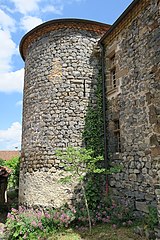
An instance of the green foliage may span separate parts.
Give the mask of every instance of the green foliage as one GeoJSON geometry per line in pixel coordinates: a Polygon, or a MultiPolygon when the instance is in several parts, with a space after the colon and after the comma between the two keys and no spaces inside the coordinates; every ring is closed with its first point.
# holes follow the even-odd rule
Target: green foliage
{"type": "Polygon", "coordinates": [[[19,157],[16,157],[12,158],[13,159],[7,161],[5,160],[0,159],[0,166],[5,166],[9,168],[11,171],[12,169],[12,171],[9,177],[8,184],[8,188],[16,188],[18,187],[19,179],[19,175],[20,163],[20,159],[19,157]]]}
{"type": "Polygon", "coordinates": [[[7,240],[25,239],[29,240],[34,239],[32,240],[43,239],[48,239],[49,235],[54,232],[56,232],[63,229],[64,227],[68,227],[68,226],[75,218],[75,210],[76,209],[65,206],[63,208],[59,209],[39,210],[27,209],[20,207],[19,206],[19,210],[17,210],[12,208],[11,214],[10,212],[7,217],[5,236],[6,235],[7,240]]]}
{"type": "Polygon", "coordinates": [[[102,84],[102,78],[100,75],[97,80],[97,87],[95,91],[96,103],[97,104],[93,104],[92,102],[89,104],[85,119],[85,123],[83,135],[83,138],[85,146],[88,149],[93,149],[95,157],[96,156],[105,154],[104,153],[104,130],[103,125],[104,127],[103,118],[103,103],[102,84]]]}
{"type": "Polygon", "coordinates": [[[57,150],[56,153],[57,157],[62,160],[61,163],[61,167],[63,167],[65,171],[66,171],[70,174],[68,176],[61,179],[62,181],[64,180],[65,182],[68,181],[72,180],[75,177],[79,179],[77,180],[83,180],[85,179],[87,174],[94,173],[101,173],[105,172],[105,169],[103,168],[98,168],[97,165],[100,161],[103,161],[103,157],[101,156],[93,157],[94,151],[90,149],[80,148],[68,147],[65,151],[57,150]]]}
{"type": "MultiPolygon", "coordinates": [[[[93,151],[93,155],[95,156],[104,155],[104,130],[103,109],[103,104],[102,81],[101,72],[97,80],[97,84],[96,89],[94,93],[95,94],[96,102],[94,105],[90,102],[86,113],[84,130],[82,135],[84,143],[86,149],[92,149],[93,151]]],[[[102,191],[104,188],[105,177],[100,174],[89,174],[91,175],[87,176],[86,184],[85,189],[86,187],[86,195],[90,209],[95,209],[102,197],[102,191]]],[[[101,165],[104,165],[104,162],[102,160],[101,165]]]]}
{"type": "Polygon", "coordinates": [[[91,233],[91,223],[90,214],[87,197],[86,196],[86,191],[85,187],[84,180],[85,179],[87,174],[97,173],[101,173],[105,172],[105,168],[98,168],[97,165],[99,162],[103,160],[103,157],[101,156],[94,157],[93,155],[94,151],[90,149],[80,148],[69,147],[64,151],[60,151],[60,150],[56,152],[57,156],[62,160],[62,165],[65,171],[69,173],[67,177],[62,178],[62,182],[71,181],[77,179],[80,183],[83,196],[84,197],[85,205],[88,217],[89,227],[91,233]]]}
{"type": "MultiPolygon", "coordinates": [[[[102,201],[101,200],[97,206],[97,208],[91,211],[91,219],[92,225],[103,223],[113,224],[117,227],[124,226],[129,226],[133,224],[134,218],[133,211],[129,206],[127,202],[123,203],[117,203],[107,198],[107,200],[106,202],[102,201]]],[[[76,208],[76,224],[85,226],[88,220],[86,209],[82,206],[80,206],[76,208]]]]}
{"type": "MultiPolygon", "coordinates": [[[[19,210],[12,208],[10,213],[8,214],[6,223],[5,232],[5,239],[11,240],[22,239],[30,240],[45,239],[50,239],[50,235],[56,235],[61,232],[64,232],[65,229],[72,226],[77,229],[81,229],[82,227],[86,227],[88,220],[88,214],[87,209],[83,206],[81,206],[74,208],[66,205],[58,209],[51,209],[35,210],[31,208],[29,209],[19,206],[19,210]]],[[[131,212],[129,212],[128,203],[126,202],[122,204],[120,203],[116,203],[112,201],[107,199],[105,203],[101,201],[95,210],[91,211],[90,214],[92,226],[96,224],[104,223],[110,225],[114,229],[121,226],[130,226],[133,224],[133,220],[131,212]]]]}
{"type": "Polygon", "coordinates": [[[79,181],[84,199],[89,222],[90,230],[91,232],[90,210],[91,210],[95,209],[98,203],[100,196],[98,187],[93,185],[92,179],[99,174],[105,173],[106,174],[110,174],[116,171],[114,168],[108,169],[102,168],[100,162],[104,160],[102,156],[94,156],[94,151],[90,149],[80,148],[68,147],[65,151],[57,150],[56,153],[59,159],[61,159],[61,167],[63,167],[66,172],[68,172],[67,176],[61,178],[61,182],[64,183],[75,181],[75,179],[79,181]],[[87,178],[89,175],[89,179],[87,178]]]}
{"type": "Polygon", "coordinates": [[[145,219],[145,223],[147,228],[153,230],[154,230],[155,227],[158,226],[158,211],[156,207],[150,206],[148,208],[149,212],[146,216],[145,219]]]}
{"type": "Polygon", "coordinates": [[[103,196],[103,186],[105,181],[105,177],[104,175],[96,174],[90,174],[87,178],[85,182],[86,196],[88,202],[89,208],[89,209],[93,210],[96,209],[99,204],[99,203],[103,196]]]}
{"type": "Polygon", "coordinates": [[[1,159],[0,160],[0,166],[4,166],[5,160],[1,159]]]}
{"type": "Polygon", "coordinates": [[[93,157],[94,151],[90,149],[80,148],[68,147],[65,151],[58,150],[57,149],[56,154],[61,161],[61,167],[63,167],[65,171],[69,172],[68,173],[68,176],[60,179],[62,180],[60,181],[70,181],[74,179],[74,176],[77,180],[81,180],[80,181],[85,179],[87,174],[94,173],[104,173],[106,169],[97,167],[97,164],[101,161],[103,161],[103,157],[101,156],[93,157]]]}
{"type": "Polygon", "coordinates": [[[49,230],[51,226],[54,231],[54,222],[52,221],[50,226],[50,223],[47,218],[45,218],[41,211],[33,211],[33,209],[29,210],[24,209],[20,207],[20,210],[12,209],[12,212],[8,214],[7,218],[6,227],[6,236],[8,240],[23,239],[33,239],[35,240],[39,238],[37,237],[41,237],[48,233],[49,230]]]}

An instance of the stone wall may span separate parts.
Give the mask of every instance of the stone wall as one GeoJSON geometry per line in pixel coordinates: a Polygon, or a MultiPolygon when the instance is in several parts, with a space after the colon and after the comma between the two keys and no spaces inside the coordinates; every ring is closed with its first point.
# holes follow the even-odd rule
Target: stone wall
{"type": "Polygon", "coordinates": [[[60,165],[60,162],[55,155],[55,149],[63,149],[69,146],[83,146],[82,135],[85,122],[85,115],[89,101],[94,101],[94,87],[96,84],[98,74],[100,67],[100,63],[95,50],[98,41],[100,37],[96,32],[66,27],[67,28],[51,31],[43,35],[29,45],[27,51],[25,62],[24,102],[23,107],[23,125],[22,148],[22,157],[20,177],[20,186],[19,195],[20,203],[30,206],[51,206],[58,207],[66,202],[71,200],[75,197],[74,192],[78,183],[63,185],[58,182],[59,178],[65,174],[60,165]]]}
{"type": "Polygon", "coordinates": [[[113,31],[104,39],[105,49],[106,79],[108,106],[107,114],[108,132],[108,146],[109,156],[112,164],[120,164],[123,168],[122,172],[111,176],[110,183],[113,194],[117,199],[121,198],[127,200],[134,206],[137,211],[144,213],[148,212],[148,205],[158,207],[160,217],[160,163],[160,130],[159,126],[160,120],[159,104],[158,103],[160,98],[158,73],[159,71],[159,51],[158,47],[159,43],[159,3],[155,0],[149,1],[139,1],[139,7],[140,11],[137,15],[133,8],[124,19],[126,25],[121,26],[117,25],[113,31]],[[121,150],[115,152],[114,141],[114,123],[119,119],[120,129],[121,150]],[[116,82],[116,87],[109,88],[109,84],[111,76],[110,63],[115,56],[116,82]],[[140,6],[143,2],[147,5],[144,7],[140,6]],[[112,37],[114,34],[114,40],[112,37]]]}

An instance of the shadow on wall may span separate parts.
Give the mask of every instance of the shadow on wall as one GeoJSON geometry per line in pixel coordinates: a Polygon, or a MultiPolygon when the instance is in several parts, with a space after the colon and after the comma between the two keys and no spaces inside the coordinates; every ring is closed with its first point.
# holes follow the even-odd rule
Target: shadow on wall
{"type": "MultiPolygon", "coordinates": [[[[103,91],[101,61],[101,51],[99,46],[95,46],[92,54],[90,58],[90,65],[93,69],[93,77],[91,82],[86,83],[85,93],[84,98],[89,99],[87,108],[86,112],[84,130],[82,134],[83,141],[82,146],[88,149],[92,149],[94,152],[94,157],[100,156],[104,156],[104,131],[103,108],[103,91]],[[89,88],[89,93],[88,91],[89,88]]],[[[102,199],[106,197],[105,186],[106,176],[103,174],[97,174],[91,173],[93,174],[87,174],[84,181],[85,181],[84,185],[85,187],[87,200],[88,200],[89,209],[96,210],[98,206],[102,200],[102,199]]],[[[81,186],[79,183],[74,190],[73,198],[71,203],[79,209],[84,208],[84,198],[82,192],[81,186]]],[[[104,167],[104,161],[101,161],[102,167],[104,167]]]]}

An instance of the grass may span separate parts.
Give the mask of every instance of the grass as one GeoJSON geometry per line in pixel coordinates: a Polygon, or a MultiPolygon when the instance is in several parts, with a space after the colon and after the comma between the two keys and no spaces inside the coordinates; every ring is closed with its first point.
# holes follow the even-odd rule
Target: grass
{"type": "Polygon", "coordinates": [[[106,225],[98,225],[100,226],[93,227],[92,234],[89,234],[88,230],[84,229],[77,230],[77,231],[73,229],[69,229],[63,232],[55,234],[49,238],[47,239],[50,240],[138,240],[146,240],[146,238],[133,233],[133,228],[128,228],[126,227],[114,229],[112,226],[106,225]]]}

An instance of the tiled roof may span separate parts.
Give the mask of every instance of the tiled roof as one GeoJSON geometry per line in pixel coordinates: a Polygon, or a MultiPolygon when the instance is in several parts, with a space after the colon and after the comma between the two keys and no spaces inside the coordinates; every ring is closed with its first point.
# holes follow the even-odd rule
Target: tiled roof
{"type": "Polygon", "coordinates": [[[7,160],[9,160],[15,157],[20,156],[20,152],[18,151],[0,151],[0,159],[7,160]]]}
{"type": "Polygon", "coordinates": [[[75,19],[69,18],[71,19],[59,19],[51,20],[40,25],[36,27],[27,33],[22,39],[20,43],[20,52],[23,59],[25,60],[26,53],[29,45],[45,34],[49,33],[49,32],[61,29],[76,29],[81,30],[92,31],[96,33],[100,36],[102,36],[110,27],[110,25],[108,24],[98,22],[89,20],[81,19],[75,19]]]}

